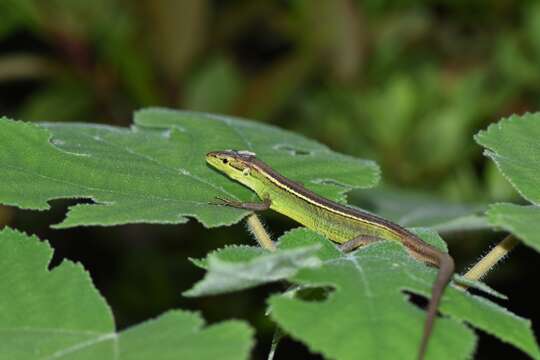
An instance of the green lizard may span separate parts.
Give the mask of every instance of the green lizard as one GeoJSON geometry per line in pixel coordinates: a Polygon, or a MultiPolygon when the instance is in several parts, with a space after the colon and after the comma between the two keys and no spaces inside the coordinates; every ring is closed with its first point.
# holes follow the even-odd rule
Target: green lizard
{"type": "Polygon", "coordinates": [[[422,262],[439,268],[438,275],[433,285],[431,297],[428,306],[423,335],[420,345],[418,358],[423,360],[432,330],[439,302],[446,287],[450,281],[454,272],[454,262],[451,256],[426,243],[417,236],[399,225],[374,215],[326,199],[312,192],[301,185],[282,176],[260,160],[252,152],[227,150],[208,153],[206,159],[209,164],[254,191],[263,202],[256,203],[240,202],[228,199],[219,199],[223,205],[254,211],[271,209],[286,216],[340,244],[342,251],[349,251],[366,244],[381,240],[394,240],[402,243],[411,256],[422,262]]]}

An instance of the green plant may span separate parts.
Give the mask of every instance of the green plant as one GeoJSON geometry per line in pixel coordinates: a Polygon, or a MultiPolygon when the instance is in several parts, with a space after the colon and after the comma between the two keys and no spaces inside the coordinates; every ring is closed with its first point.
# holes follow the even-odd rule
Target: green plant
{"type": "MultiPolygon", "coordinates": [[[[208,204],[217,195],[247,201],[254,199],[254,194],[211,169],[204,162],[205,152],[230,148],[251,150],[288,177],[331,199],[346,203],[346,193],[353,189],[373,187],[379,179],[379,170],[375,163],[332,152],[327,147],[296,134],[253,122],[217,115],[149,108],[136,113],[133,128],[75,124],[33,124],[0,119],[0,203],[26,209],[47,210],[51,199],[70,198],[90,199],[92,203],[71,206],[66,218],[54,228],[135,223],[182,224],[192,217],[208,228],[238,223],[248,212],[208,204]]],[[[207,275],[184,294],[188,296],[205,296],[246,289],[266,283],[287,281],[295,286],[268,298],[268,321],[274,322],[284,334],[299,340],[315,352],[337,359],[414,357],[422,329],[423,312],[409,301],[410,294],[427,296],[436,272],[410,258],[399,244],[384,242],[374,244],[350,254],[341,254],[328,240],[305,229],[294,229],[280,237],[277,252],[269,253],[253,246],[229,246],[211,253],[203,260],[192,260],[196,265],[207,270],[207,275]]],[[[0,358],[54,357],[91,358],[96,356],[145,357],[142,346],[156,358],[209,358],[218,354],[227,358],[247,358],[252,330],[246,324],[228,321],[201,330],[202,322],[197,316],[178,310],[166,314],[156,320],[119,333],[114,332],[112,319],[104,302],[98,295],[81,267],[66,262],[47,273],[45,268],[51,248],[13,230],[5,229],[0,234],[0,276],[2,329],[8,336],[8,346],[0,348],[0,358]],[[48,336],[34,336],[43,332],[48,336]]],[[[521,194],[534,204],[530,206],[499,204],[491,206],[481,226],[503,226],[538,251],[538,192],[540,115],[529,114],[504,120],[477,135],[477,140],[521,194]]],[[[439,359],[470,358],[476,348],[476,336],[465,322],[516,347],[533,358],[540,359],[540,351],[528,320],[519,317],[484,296],[504,297],[481,283],[471,284],[485,296],[473,295],[453,287],[446,292],[440,310],[445,316],[438,320],[427,357],[439,359]]],[[[446,245],[433,230],[417,227],[415,232],[426,241],[444,249],[446,245]]],[[[467,229],[456,222],[452,229],[467,229]]]]}

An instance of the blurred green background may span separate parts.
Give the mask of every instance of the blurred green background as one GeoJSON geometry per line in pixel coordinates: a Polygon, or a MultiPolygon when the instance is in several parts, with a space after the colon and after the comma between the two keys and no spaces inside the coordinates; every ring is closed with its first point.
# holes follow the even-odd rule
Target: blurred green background
{"type": "MultiPolygon", "coordinates": [[[[540,103],[540,3],[533,1],[495,1],[280,0],[137,0],[0,0],[0,114],[27,121],[74,121],[129,126],[133,112],[141,107],[162,106],[235,115],[270,123],[310,136],[341,152],[377,161],[382,168],[384,187],[350,196],[376,212],[384,201],[389,208],[423,206],[425,198],[443,208],[464,204],[469,209],[500,200],[520,201],[472,139],[473,134],[505,115],[537,110],[540,103]]],[[[280,285],[243,293],[198,299],[185,299],[179,294],[203,274],[187,261],[227,243],[247,243],[251,241],[241,225],[232,228],[207,230],[195,222],[180,226],[135,225],[106,228],[95,227],[53,232],[47,225],[60,221],[70,202],[53,201],[54,211],[39,213],[0,207],[0,225],[7,224],[51,240],[57,252],[53,265],[65,257],[82,262],[89,269],[96,284],[112,306],[120,328],[143,321],[175,306],[197,310],[210,322],[233,317],[246,319],[258,329],[258,343],[252,357],[263,358],[274,330],[264,315],[264,299],[269,293],[280,290],[280,285]]],[[[509,294],[512,302],[503,304],[519,314],[540,321],[540,313],[524,279],[539,268],[530,269],[539,257],[526,249],[520,249],[488,279],[490,284],[509,294]]],[[[476,260],[502,233],[476,232],[453,232],[445,238],[462,268],[476,260]]],[[[478,358],[519,357],[519,353],[482,335],[478,358]]],[[[312,358],[302,345],[288,340],[276,355],[312,358]]],[[[268,223],[275,235],[293,225],[285,219],[269,214],[268,223]]]]}

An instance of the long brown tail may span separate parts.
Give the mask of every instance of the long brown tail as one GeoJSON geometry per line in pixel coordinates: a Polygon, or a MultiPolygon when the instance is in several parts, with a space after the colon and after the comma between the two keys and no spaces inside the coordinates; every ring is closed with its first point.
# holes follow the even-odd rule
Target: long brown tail
{"type": "Polygon", "coordinates": [[[442,296],[446,287],[450,281],[454,272],[455,266],[453,258],[446,253],[441,252],[437,255],[439,271],[436,280],[433,285],[432,290],[431,298],[428,305],[427,312],[427,316],[425,321],[423,334],[419,350],[418,359],[423,360],[426,352],[428,343],[431,335],[438,307],[442,296]]]}

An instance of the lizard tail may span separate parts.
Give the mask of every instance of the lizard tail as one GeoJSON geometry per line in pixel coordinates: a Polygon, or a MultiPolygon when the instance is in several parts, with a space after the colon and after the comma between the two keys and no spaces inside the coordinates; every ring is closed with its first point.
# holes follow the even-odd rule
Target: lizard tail
{"type": "Polygon", "coordinates": [[[431,298],[428,305],[426,319],[425,321],[423,334],[419,350],[418,359],[423,360],[426,352],[428,343],[433,329],[433,325],[436,317],[438,306],[444,291],[451,279],[455,269],[454,259],[446,253],[440,252],[437,257],[438,263],[437,265],[439,269],[436,280],[433,285],[432,290],[431,298]]]}

